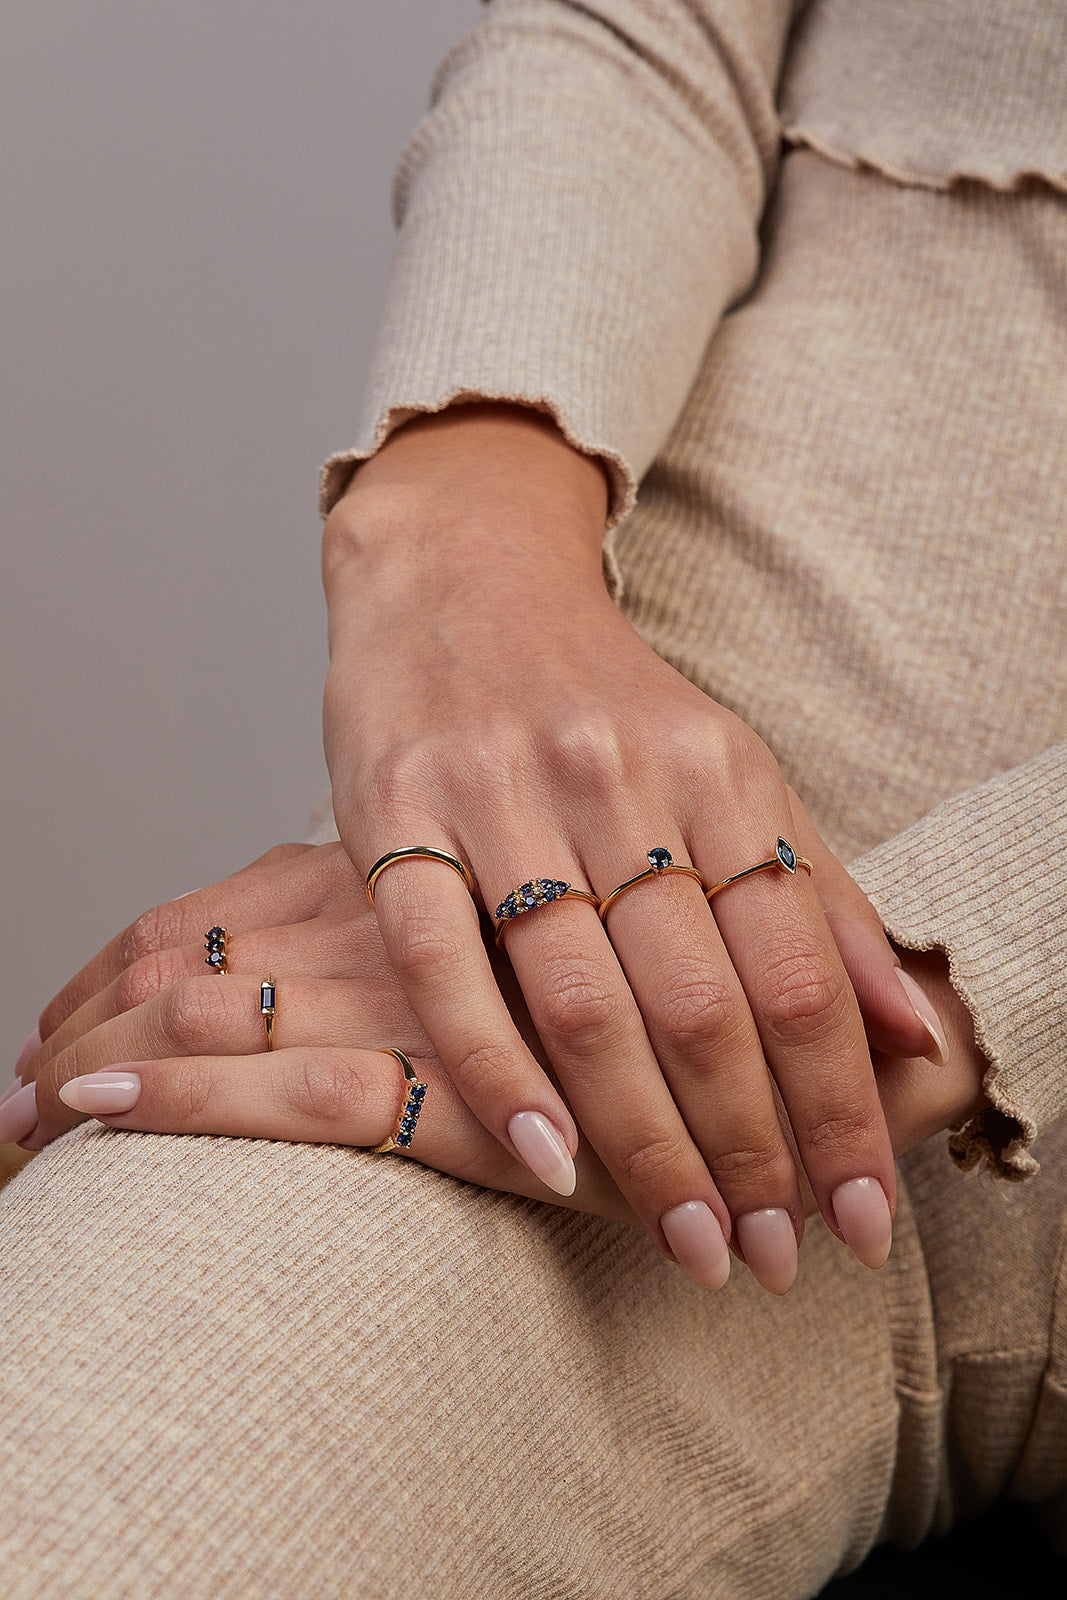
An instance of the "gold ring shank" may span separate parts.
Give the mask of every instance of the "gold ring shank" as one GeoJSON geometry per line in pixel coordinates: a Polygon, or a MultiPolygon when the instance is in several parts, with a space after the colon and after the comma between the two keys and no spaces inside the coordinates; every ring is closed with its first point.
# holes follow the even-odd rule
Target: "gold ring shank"
{"type": "MultiPolygon", "coordinates": [[[[544,904],[554,904],[565,899],[579,899],[592,905],[595,909],[599,909],[600,903],[596,896],[588,891],[568,887],[566,890],[556,895],[552,901],[545,901],[544,904]]],[[[503,948],[505,936],[510,925],[519,919],[515,915],[502,918],[495,928],[495,941],[498,948],[503,948]]],[[[531,906],[518,915],[524,915],[529,911],[542,909],[542,906],[531,906]]]]}
{"type": "MultiPolygon", "coordinates": [[[[745,878],[771,868],[783,868],[783,863],[776,855],[774,858],[764,861],[733,875],[705,890],[706,898],[710,901],[712,897],[724,889],[745,878]]],[[[809,859],[796,855],[796,868],[803,867],[810,877],[813,873],[813,866],[809,859]]]]}
{"type": "Polygon", "coordinates": [[[439,861],[448,866],[461,877],[469,893],[473,898],[475,891],[475,883],[469,868],[458,858],[445,850],[429,846],[413,846],[398,849],[388,852],[375,862],[368,873],[366,881],[366,891],[370,905],[374,908],[374,887],[378,879],[387,868],[398,861],[410,859],[426,859],[439,861]]]}
{"type": "Polygon", "coordinates": [[[599,914],[602,921],[606,921],[606,914],[610,906],[621,896],[634,887],[650,879],[672,875],[684,875],[694,879],[704,888],[702,876],[696,867],[684,866],[672,863],[662,867],[649,867],[616,887],[604,898],[599,907],[599,914]]]}

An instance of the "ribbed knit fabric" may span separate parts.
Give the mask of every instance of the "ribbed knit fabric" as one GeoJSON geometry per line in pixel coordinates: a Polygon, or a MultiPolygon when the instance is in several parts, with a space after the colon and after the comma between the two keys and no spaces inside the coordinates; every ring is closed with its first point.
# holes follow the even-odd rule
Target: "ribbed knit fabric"
{"type": "Polygon", "coordinates": [[[939,1137],[903,1159],[893,1252],[881,1274],[862,1269],[817,1220],[808,1227],[796,1288],[776,1301],[738,1267],[721,1295],[704,1293],[632,1229],[469,1187],[406,1162],[327,1147],[123,1134],[85,1125],[35,1158],[0,1196],[0,1312],[9,1335],[0,1389],[0,1570],[9,1600],[687,1600],[806,1600],[883,1538],[909,1543],[1008,1492],[1041,1504],[1067,1529],[1067,1171],[1064,851],[1067,846],[1067,539],[1067,202],[1048,178],[1061,170],[1061,100],[1015,20],[1024,14],[1058,38],[1055,4],[858,4],[880,46],[856,38],[847,4],[812,4],[791,49],[785,0],[499,0],[451,59],[401,168],[399,255],[357,445],[326,465],[324,509],[399,420],[470,393],[542,405],[615,475],[613,576],[630,617],[663,656],[756,728],[901,943],[944,948],[991,1062],[993,1110],[954,1139],[959,1171],[939,1137]],[[794,146],[781,156],[775,94],[783,70],[794,146]],[[945,127],[930,123],[931,85],[941,85],[945,127]]]}

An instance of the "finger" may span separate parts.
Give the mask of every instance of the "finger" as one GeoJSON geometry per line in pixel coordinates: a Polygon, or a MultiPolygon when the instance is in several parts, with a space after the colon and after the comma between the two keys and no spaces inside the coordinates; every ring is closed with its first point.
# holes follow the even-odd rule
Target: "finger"
{"type": "MultiPolygon", "coordinates": [[[[62,1091],[70,1107],[113,1128],[161,1133],[212,1135],[363,1146],[380,1144],[394,1133],[405,1098],[405,1081],[396,1059],[377,1049],[288,1049],[241,1059],[210,1056],[125,1064],[109,1071],[68,1080],[62,1091]]],[[[501,1146],[468,1108],[436,1060],[411,1056],[412,1064],[427,1090],[410,1149],[395,1152],[467,1181],[560,1204],[562,1200],[501,1146]]],[[[565,1201],[568,1206],[624,1221],[635,1221],[593,1153],[582,1147],[576,1191],[565,1201]]]]}
{"type": "MultiPolygon", "coordinates": [[[[803,1232],[803,1202],[796,1166],[781,1129],[771,1078],[748,1001],[697,881],[667,870],[638,884],[608,906],[607,930],[641,1013],[655,1056],[691,1136],[733,1220],[735,1245],[759,1281],[774,1292],[785,1293],[796,1275],[798,1242],[803,1232]]],[[[682,844],[671,837],[671,825],[661,820],[656,837],[670,840],[675,865],[687,861],[682,844]]],[[[624,851],[617,849],[613,871],[617,874],[624,851]]],[[[599,861],[592,873],[597,880],[605,869],[599,861]]]]}
{"type": "MultiPolygon", "coordinates": [[[[375,885],[375,909],[385,950],[409,1001],[450,1078],[480,1120],[511,1154],[525,1160],[541,1179],[563,1195],[572,1191],[574,1180],[573,1156],[578,1144],[578,1131],[571,1113],[523,1041],[494,980],[473,901],[451,867],[426,858],[395,862],[375,885]]],[[[399,837],[431,837],[424,820],[397,830],[399,837]]]]}
{"type": "MultiPolygon", "coordinates": [[[[266,1039],[259,980],[234,975],[224,980],[207,975],[184,979],[132,1010],[86,1033],[42,1065],[37,1077],[35,1149],[44,1145],[77,1121],[57,1095],[66,1080],[111,1067],[116,1061],[170,1059],[180,1056],[250,1055],[264,1050],[266,1039]]],[[[426,1050],[428,1042],[405,1006],[400,1016],[390,992],[347,980],[287,979],[275,984],[274,1048],[347,1045],[355,1039],[384,1039],[414,1053],[426,1050]]]]}
{"type": "Polygon", "coordinates": [[[234,934],[239,930],[309,920],[346,889],[355,904],[362,889],[340,845],[310,847],[285,845],[276,848],[228,879],[148,910],[112,940],[42,1009],[39,1028],[45,1040],[78,1008],[140,959],[185,945],[201,943],[207,929],[219,922],[234,934]]]}
{"type": "MultiPolygon", "coordinates": [[[[579,902],[561,900],[517,916],[507,930],[507,949],[539,1037],[584,1132],[655,1243],[707,1287],[720,1288],[729,1274],[730,1214],[672,1096],[648,1038],[641,1014],[599,918],[579,902]]],[[[515,853],[513,859],[538,859],[536,849],[515,853]]]]}
{"type": "Polygon", "coordinates": [[[380,1012],[396,988],[373,914],[365,900],[356,919],[332,920],[324,916],[310,921],[228,937],[228,975],[207,973],[203,944],[162,950],[141,957],[55,1029],[33,1060],[24,1064],[27,1078],[37,1077],[47,1062],[87,1032],[154,999],[160,993],[187,979],[206,977],[221,984],[241,975],[285,974],[286,980],[303,978],[342,979],[358,972],[372,1016],[380,1012]]]}
{"type": "MultiPolygon", "coordinates": [[[[882,1265],[890,1245],[896,1182],[892,1154],[858,1005],[809,877],[772,869],[741,880],[715,896],[711,907],[746,993],[812,1189],[828,1226],[869,1266],[882,1265]]],[[[735,861],[761,849],[750,842],[736,846],[735,861]]]]}

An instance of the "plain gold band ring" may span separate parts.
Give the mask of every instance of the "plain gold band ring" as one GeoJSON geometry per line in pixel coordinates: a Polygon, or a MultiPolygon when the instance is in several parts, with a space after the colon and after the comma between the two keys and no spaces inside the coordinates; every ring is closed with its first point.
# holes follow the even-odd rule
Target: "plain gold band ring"
{"type": "Polygon", "coordinates": [[[374,885],[383,872],[391,865],[400,860],[421,858],[439,861],[447,865],[460,876],[472,898],[475,892],[474,880],[468,868],[459,858],[437,847],[425,846],[413,846],[398,849],[388,852],[375,862],[368,873],[366,881],[366,892],[372,908],[374,907],[374,885]]]}
{"type": "Polygon", "coordinates": [[[808,859],[798,855],[790,844],[783,838],[779,837],[776,844],[776,851],[773,857],[735,874],[705,890],[706,898],[710,901],[713,896],[740,880],[771,868],[782,868],[794,877],[799,867],[804,867],[810,877],[813,873],[813,865],[808,859]]]}
{"type": "Polygon", "coordinates": [[[693,878],[704,888],[703,878],[697,868],[675,864],[669,851],[662,847],[655,847],[647,852],[648,868],[619,884],[602,901],[599,908],[599,914],[602,921],[606,921],[606,914],[609,908],[621,895],[639,884],[660,876],[679,874],[693,878]]]}
{"type": "Polygon", "coordinates": [[[382,1052],[391,1055],[399,1062],[404,1072],[405,1088],[405,1098],[393,1134],[383,1142],[373,1147],[364,1147],[367,1153],[379,1154],[410,1147],[426,1092],[427,1086],[419,1081],[417,1074],[408,1056],[397,1047],[385,1047],[382,1052]]]}

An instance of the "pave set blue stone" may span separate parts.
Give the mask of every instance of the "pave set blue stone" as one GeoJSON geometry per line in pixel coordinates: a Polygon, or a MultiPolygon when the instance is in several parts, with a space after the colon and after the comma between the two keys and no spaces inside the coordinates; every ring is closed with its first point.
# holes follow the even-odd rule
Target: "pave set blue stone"
{"type": "Polygon", "coordinates": [[[205,958],[206,962],[216,973],[225,974],[227,970],[226,941],[226,928],[219,926],[214,926],[205,934],[205,947],[208,953],[205,958]]]}
{"type": "Polygon", "coordinates": [[[419,1081],[411,1061],[403,1051],[395,1047],[384,1047],[383,1052],[395,1058],[402,1065],[406,1087],[405,1099],[393,1134],[379,1145],[369,1148],[369,1153],[386,1153],[399,1148],[408,1149],[411,1144],[427,1090],[427,1085],[419,1081]]]}
{"type": "Polygon", "coordinates": [[[565,881],[538,878],[524,883],[510,893],[496,909],[495,914],[496,919],[509,919],[565,896],[571,885],[565,881]]]}

